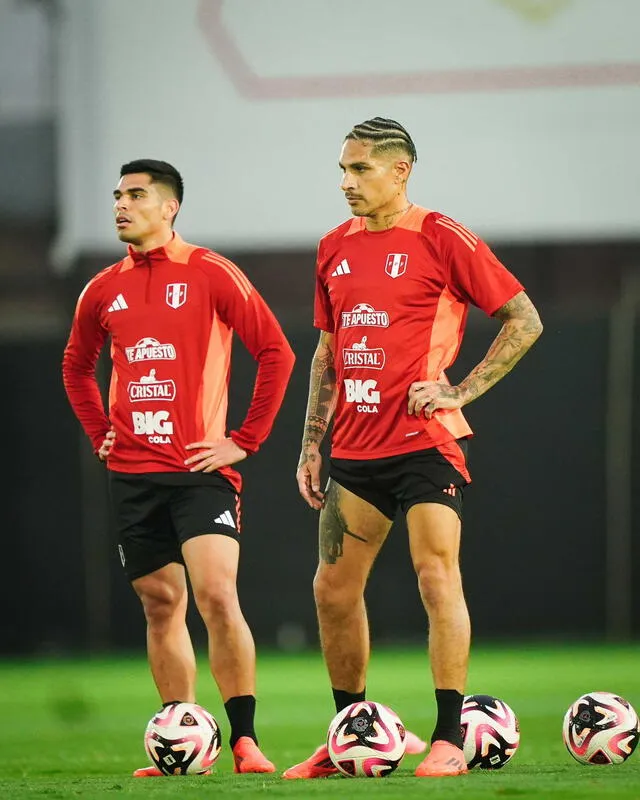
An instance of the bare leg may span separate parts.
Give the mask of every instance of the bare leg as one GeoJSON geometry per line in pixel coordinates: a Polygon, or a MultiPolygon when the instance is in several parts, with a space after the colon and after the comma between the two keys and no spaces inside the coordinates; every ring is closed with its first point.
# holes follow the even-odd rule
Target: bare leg
{"type": "Polygon", "coordinates": [[[255,648],[252,636],[240,607],[236,585],[239,550],[239,543],[226,535],[212,534],[191,538],[183,546],[183,554],[193,588],[195,600],[208,632],[210,665],[212,674],[219,688],[223,701],[242,695],[255,695],[255,648]]]}
{"type": "Polygon", "coordinates": [[[194,652],[185,621],[188,596],[184,568],[176,563],[172,563],[133,582],[133,588],[141,599],[147,623],[147,648],[149,662],[153,678],[163,703],[175,700],[191,702],[195,700],[196,669],[194,652]]]}
{"type": "Polygon", "coordinates": [[[364,590],[370,570],[391,526],[391,521],[374,507],[342,487],[334,481],[330,481],[320,518],[319,537],[319,563],[314,581],[314,593],[318,616],[322,648],[333,688],[356,694],[364,690],[369,656],[369,633],[364,597],[364,590]]]}
{"type": "Polygon", "coordinates": [[[435,687],[439,689],[455,689],[463,695],[467,676],[470,642],[470,620],[463,592],[459,563],[459,552],[461,529],[459,518],[452,509],[442,504],[426,503],[413,506],[407,514],[412,560],[417,574],[420,592],[429,620],[429,647],[431,666],[435,687]]]}

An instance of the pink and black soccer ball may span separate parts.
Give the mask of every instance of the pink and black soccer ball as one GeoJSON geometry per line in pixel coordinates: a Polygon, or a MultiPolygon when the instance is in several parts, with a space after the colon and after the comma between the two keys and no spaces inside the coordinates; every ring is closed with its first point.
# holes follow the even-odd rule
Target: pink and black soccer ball
{"type": "Polygon", "coordinates": [[[218,724],[210,713],[196,703],[172,703],[161,709],[148,723],[144,737],[144,745],[151,763],[166,775],[186,775],[201,774],[210,769],[218,757],[221,749],[221,736],[218,724]]]}
{"type": "Polygon", "coordinates": [[[493,769],[500,769],[513,757],[519,745],[520,739],[519,723],[513,711],[504,701],[489,695],[472,695],[465,698],[462,709],[461,722],[463,737],[463,751],[468,768],[493,769]]]}
{"type": "Polygon", "coordinates": [[[628,701],[618,695],[606,692],[592,692],[579,697],[567,711],[563,724],[563,739],[570,754],[580,763],[595,765],[610,765],[623,763],[634,751],[640,737],[640,727],[637,713],[628,701]]]}
{"type": "Polygon", "coordinates": [[[344,709],[335,716],[330,725],[327,740],[327,746],[332,763],[343,775],[351,777],[385,777],[396,769],[405,753],[405,728],[398,716],[388,707],[372,701],[361,701],[353,704],[344,709]]]}

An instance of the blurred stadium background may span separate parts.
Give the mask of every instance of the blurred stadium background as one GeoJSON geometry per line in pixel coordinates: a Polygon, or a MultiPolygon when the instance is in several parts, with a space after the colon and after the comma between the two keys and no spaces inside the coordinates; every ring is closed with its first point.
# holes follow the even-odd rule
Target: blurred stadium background
{"type": "MultiPolygon", "coordinates": [[[[173,161],[183,174],[187,192],[177,227],[186,238],[219,250],[243,267],[277,313],[299,357],[294,378],[272,438],[258,457],[247,462],[241,597],[259,645],[288,651],[317,646],[311,582],[315,564],[316,518],[297,497],[294,474],[306,397],[308,365],[316,340],[311,317],[315,242],[349,214],[338,190],[337,156],[344,134],[358,121],[377,114],[399,119],[414,136],[419,156],[409,196],[416,202],[447,212],[484,236],[525,285],[546,322],[544,337],[515,372],[467,412],[477,434],[470,454],[474,485],[467,493],[463,563],[476,640],[631,640],[640,633],[640,390],[640,204],[639,3],[634,0],[409,0],[360,2],[277,0],[0,0],[0,418],[2,422],[2,498],[0,516],[5,558],[0,601],[6,610],[0,653],[5,657],[141,650],[145,629],[137,601],[124,580],[111,538],[104,476],[67,405],[60,379],[60,359],[77,293],[89,277],[122,253],[111,222],[111,194],[121,163],[141,156],[173,161]]],[[[375,570],[367,597],[376,642],[419,643],[424,639],[424,621],[400,523],[375,570]]],[[[472,314],[466,342],[452,378],[461,377],[484,353],[496,329],[494,323],[472,314]]],[[[244,414],[254,376],[251,359],[237,349],[231,396],[232,422],[244,414]]]]}

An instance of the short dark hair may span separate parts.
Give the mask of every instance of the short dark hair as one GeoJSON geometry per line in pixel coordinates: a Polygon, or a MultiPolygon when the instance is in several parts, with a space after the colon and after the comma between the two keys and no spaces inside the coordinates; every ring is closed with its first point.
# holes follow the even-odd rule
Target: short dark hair
{"type": "Polygon", "coordinates": [[[370,141],[374,144],[374,152],[382,152],[394,149],[399,149],[405,152],[411,159],[412,163],[417,162],[417,153],[415,145],[411,137],[405,128],[395,120],[380,117],[376,117],[358,124],[346,135],[345,140],[370,141]]]}
{"type": "Polygon", "coordinates": [[[137,159],[122,165],[120,172],[120,177],[131,174],[143,173],[148,175],[153,183],[159,183],[170,189],[173,194],[180,204],[182,204],[184,193],[184,186],[182,177],[176,168],[164,161],[149,159],[137,159]]]}

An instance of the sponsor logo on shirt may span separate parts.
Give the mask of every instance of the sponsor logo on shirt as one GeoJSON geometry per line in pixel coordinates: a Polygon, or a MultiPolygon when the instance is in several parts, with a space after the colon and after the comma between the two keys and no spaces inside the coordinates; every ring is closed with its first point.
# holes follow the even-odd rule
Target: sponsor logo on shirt
{"type": "Polygon", "coordinates": [[[156,338],[146,337],[137,342],[133,347],[126,347],[125,352],[128,362],[133,363],[141,361],[172,360],[176,360],[176,350],[173,344],[161,344],[156,338]]]}
{"type": "Polygon", "coordinates": [[[389,314],[385,311],[376,311],[371,305],[364,303],[360,303],[355,305],[352,311],[342,312],[342,327],[344,328],[364,326],[365,327],[381,327],[385,328],[389,326],[389,314]]]}
{"type": "Polygon", "coordinates": [[[392,253],[387,255],[385,267],[386,274],[393,278],[397,278],[403,275],[406,271],[408,260],[408,254],[392,253]]]}
{"type": "Polygon", "coordinates": [[[363,413],[378,413],[378,409],[377,404],[381,401],[380,392],[376,390],[377,385],[377,381],[371,379],[365,380],[344,379],[345,397],[346,403],[356,403],[356,411],[363,413]]]}
{"type": "Polygon", "coordinates": [[[156,369],[152,368],[148,375],[141,377],[139,381],[128,383],[128,394],[131,402],[138,402],[148,400],[162,400],[171,402],[175,399],[176,393],[176,388],[174,380],[158,380],[156,376],[156,369]]]}
{"type": "Polygon", "coordinates": [[[173,425],[168,411],[154,411],[138,412],[134,411],[132,414],[132,419],[134,434],[147,436],[148,442],[152,444],[171,444],[170,436],[174,433],[173,425]]]}
{"type": "Polygon", "coordinates": [[[187,297],[187,283],[173,283],[167,284],[166,291],[166,303],[172,308],[176,309],[185,304],[187,297]]]}
{"type": "Polygon", "coordinates": [[[381,348],[367,348],[367,337],[365,334],[359,342],[354,342],[350,348],[343,348],[343,365],[345,369],[359,368],[381,370],[385,364],[385,351],[381,348]]]}

